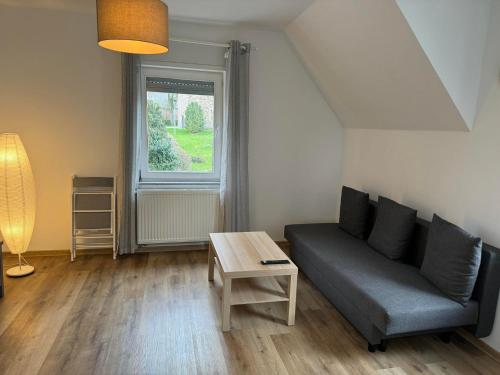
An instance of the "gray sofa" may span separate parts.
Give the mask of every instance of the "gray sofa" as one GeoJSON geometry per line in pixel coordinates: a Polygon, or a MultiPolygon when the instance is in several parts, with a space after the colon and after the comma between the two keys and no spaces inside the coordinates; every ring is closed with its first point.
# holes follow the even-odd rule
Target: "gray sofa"
{"type": "MultiPolygon", "coordinates": [[[[285,230],[285,238],[290,242],[292,259],[300,269],[329,300],[358,330],[367,340],[369,351],[385,350],[387,339],[403,336],[439,332],[448,333],[460,327],[466,327],[478,337],[488,336],[491,332],[494,321],[500,284],[500,250],[491,246],[483,244],[480,270],[471,301],[464,307],[446,296],[419,273],[425,251],[429,222],[417,218],[410,251],[406,259],[402,262],[391,260],[372,249],[365,240],[356,238],[339,228],[337,224],[318,224],[286,225],[285,230]]],[[[367,237],[373,226],[376,214],[376,202],[370,202],[369,223],[367,237]]]]}

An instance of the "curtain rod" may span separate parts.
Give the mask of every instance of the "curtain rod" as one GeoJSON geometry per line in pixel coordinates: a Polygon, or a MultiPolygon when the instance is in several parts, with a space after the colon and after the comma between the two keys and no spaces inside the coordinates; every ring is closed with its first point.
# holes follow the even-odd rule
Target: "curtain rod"
{"type": "MultiPolygon", "coordinates": [[[[183,43],[200,45],[216,47],[225,48],[229,48],[231,44],[225,43],[221,43],[205,41],[203,41],[193,40],[180,38],[172,37],[168,40],[175,42],[183,43]]],[[[254,47],[250,48],[254,51],[255,51],[258,49],[254,47]]]]}
{"type": "Polygon", "coordinates": [[[170,41],[182,43],[193,44],[209,46],[225,48],[229,48],[231,46],[227,43],[220,43],[203,41],[199,41],[186,39],[172,37],[168,39],[170,40],[170,41]]]}

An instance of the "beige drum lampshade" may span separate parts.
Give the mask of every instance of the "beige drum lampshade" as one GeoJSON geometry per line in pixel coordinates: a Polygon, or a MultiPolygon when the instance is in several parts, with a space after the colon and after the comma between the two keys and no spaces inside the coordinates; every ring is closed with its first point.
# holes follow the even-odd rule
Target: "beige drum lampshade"
{"type": "Polygon", "coordinates": [[[26,252],[32,236],[35,218],[35,187],[33,174],[27,154],[19,136],[17,134],[5,133],[0,135],[0,229],[4,240],[10,251],[14,254],[20,254],[26,252]]]}
{"type": "Polygon", "coordinates": [[[97,0],[98,43],[101,47],[115,51],[136,54],[159,54],[168,52],[169,46],[168,42],[169,38],[168,33],[168,6],[160,0],[97,0]]]}

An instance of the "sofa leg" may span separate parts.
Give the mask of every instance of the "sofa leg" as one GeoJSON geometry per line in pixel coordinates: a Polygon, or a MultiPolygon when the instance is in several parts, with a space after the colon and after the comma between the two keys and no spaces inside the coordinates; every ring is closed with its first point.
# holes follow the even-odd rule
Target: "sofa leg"
{"type": "Polygon", "coordinates": [[[374,353],[376,350],[378,345],[376,344],[374,344],[368,343],[368,351],[372,353],[374,353]]]}
{"type": "Polygon", "coordinates": [[[452,332],[444,332],[439,335],[439,336],[442,342],[448,344],[452,341],[451,340],[452,332]]]}
{"type": "Polygon", "coordinates": [[[382,340],[380,344],[378,346],[378,350],[382,352],[385,352],[387,348],[387,340],[382,340]]]}

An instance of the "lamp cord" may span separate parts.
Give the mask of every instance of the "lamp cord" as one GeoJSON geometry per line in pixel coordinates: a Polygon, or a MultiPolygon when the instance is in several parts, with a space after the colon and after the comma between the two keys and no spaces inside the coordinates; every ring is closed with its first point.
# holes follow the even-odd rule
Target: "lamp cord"
{"type": "Polygon", "coordinates": [[[32,265],[20,254],[18,254],[19,258],[19,262],[15,264],[11,264],[11,265],[4,264],[4,268],[10,268],[18,266],[21,267],[22,265],[32,265]],[[24,261],[24,264],[23,263],[24,261]]]}

